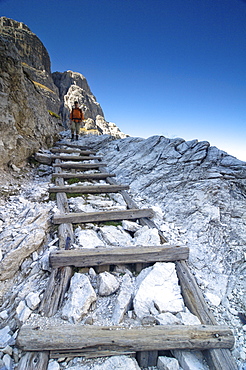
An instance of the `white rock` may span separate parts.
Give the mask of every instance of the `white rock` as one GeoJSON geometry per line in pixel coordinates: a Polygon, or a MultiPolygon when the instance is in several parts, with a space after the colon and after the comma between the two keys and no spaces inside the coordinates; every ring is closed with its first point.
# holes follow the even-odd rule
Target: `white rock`
{"type": "Polygon", "coordinates": [[[7,370],[12,370],[13,368],[13,361],[11,357],[7,354],[6,353],[3,357],[3,361],[5,366],[7,370]]]}
{"type": "Polygon", "coordinates": [[[85,248],[90,248],[101,247],[105,246],[105,245],[101,239],[100,239],[95,231],[90,229],[85,229],[87,230],[80,230],[80,231],[76,233],[79,244],[81,246],[85,248]]]}
{"type": "Polygon", "coordinates": [[[123,220],[122,222],[122,226],[124,230],[132,232],[135,232],[142,228],[142,226],[135,222],[130,221],[126,220],[123,220]]]}
{"type": "Polygon", "coordinates": [[[48,366],[47,370],[60,370],[60,366],[58,362],[56,361],[50,361],[48,365],[48,366]]]}
{"type": "Polygon", "coordinates": [[[123,355],[124,356],[113,356],[109,358],[101,365],[97,365],[92,368],[92,370],[140,370],[140,368],[137,363],[137,361],[133,358],[128,357],[123,355]]]}
{"type": "Polygon", "coordinates": [[[167,313],[162,313],[156,316],[156,318],[157,322],[161,325],[176,325],[181,324],[181,320],[177,317],[179,315],[177,314],[176,316],[169,312],[165,312],[167,313]]]}
{"type": "Polygon", "coordinates": [[[200,325],[201,323],[198,317],[191,313],[192,312],[186,311],[188,312],[181,312],[177,313],[176,317],[183,323],[181,324],[188,325],[200,325]]]}
{"type": "Polygon", "coordinates": [[[114,246],[126,246],[131,245],[133,244],[133,240],[131,236],[120,226],[116,227],[111,225],[109,226],[104,226],[100,228],[100,234],[107,244],[114,246]]]}
{"type": "Polygon", "coordinates": [[[29,307],[28,308],[23,300],[21,300],[16,309],[16,311],[18,318],[21,323],[24,323],[30,316],[32,312],[29,307]]]}
{"type": "Polygon", "coordinates": [[[155,228],[150,229],[148,226],[144,226],[134,234],[134,244],[137,245],[141,245],[145,246],[152,245],[160,245],[160,238],[158,232],[159,231],[155,228]]]}
{"type": "Polygon", "coordinates": [[[174,356],[179,362],[180,366],[185,370],[209,370],[209,368],[206,363],[203,356],[201,351],[178,350],[177,350],[173,350],[171,351],[174,356]]]}
{"type": "Polygon", "coordinates": [[[117,298],[112,316],[112,323],[115,325],[120,324],[123,319],[124,315],[129,307],[132,301],[132,298],[134,290],[134,286],[131,278],[129,274],[125,274],[122,280],[122,281],[118,297],[117,298]]]}
{"type": "Polygon", "coordinates": [[[9,355],[10,356],[11,356],[13,352],[13,348],[8,345],[3,349],[2,348],[2,352],[9,355]]]}
{"type": "Polygon", "coordinates": [[[170,357],[163,356],[159,356],[158,359],[157,364],[157,368],[160,370],[179,370],[179,363],[177,359],[170,357]]]}
{"type": "Polygon", "coordinates": [[[184,305],[179,286],[174,263],[156,263],[151,269],[147,269],[147,276],[144,270],[138,275],[137,282],[138,288],[135,296],[133,302],[135,312],[138,317],[142,318],[151,314],[155,314],[166,312],[176,313],[184,310],[184,305]],[[144,275],[143,280],[141,275],[144,275]]]}
{"type": "Polygon", "coordinates": [[[5,311],[1,311],[0,314],[0,319],[4,320],[8,318],[8,314],[7,310],[3,310],[5,311]]]}
{"type": "Polygon", "coordinates": [[[2,349],[6,347],[7,345],[11,345],[14,344],[14,339],[11,335],[10,333],[11,331],[9,326],[6,326],[2,329],[0,329],[0,349],[2,349]]]}
{"type": "Polygon", "coordinates": [[[119,287],[119,283],[115,276],[113,275],[108,272],[104,272],[99,274],[99,295],[102,296],[107,296],[112,294],[116,292],[119,287]]]}
{"type": "Polygon", "coordinates": [[[62,317],[70,322],[74,323],[80,321],[82,318],[88,311],[92,303],[96,301],[97,297],[95,292],[87,276],[83,274],[75,273],[71,280],[66,303],[65,304],[62,310],[62,317]]]}
{"type": "Polygon", "coordinates": [[[39,293],[37,292],[31,292],[26,296],[25,300],[27,305],[31,310],[35,310],[38,306],[40,302],[40,300],[39,293]]]}
{"type": "Polygon", "coordinates": [[[219,306],[221,302],[221,299],[216,295],[210,292],[205,292],[205,295],[208,300],[211,304],[215,306],[219,306]]]}

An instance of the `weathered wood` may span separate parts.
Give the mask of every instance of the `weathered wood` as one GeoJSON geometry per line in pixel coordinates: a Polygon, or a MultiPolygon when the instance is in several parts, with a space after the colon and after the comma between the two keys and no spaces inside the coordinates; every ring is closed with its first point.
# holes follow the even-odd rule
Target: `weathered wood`
{"type": "Polygon", "coordinates": [[[141,327],[128,329],[120,327],[85,326],[81,325],[65,324],[60,326],[52,325],[41,325],[39,326],[31,326],[25,325],[21,327],[17,340],[17,346],[23,350],[30,351],[35,351],[54,350],[59,351],[66,350],[77,350],[89,348],[97,350],[99,345],[102,349],[109,349],[131,351],[138,351],[182,349],[197,349],[220,348],[232,348],[234,344],[234,339],[232,331],[227,326],[197,325],[192,326],[178,325],[160,325],[152,327],[141,327]]]}
{"type": "Polygon", "coordinates": [[[74,172],[76,173],[70,173],[63,172],[59,173],[55,173],[54,172],[53,177],[58,178],[71,179],[69,178],[87,179],[104,179],[108,177],[113,177],[117,176],[115,174],[105,173],[80,173],[74,172]]]}
{"type": "Polygon", "coordinates": [[[87,147],[77,144],[69,142],[63,143],[65,142],[56,142],[55,145],[59,147],[62,146],[68,147],[71,148],[77,148],[81,150],[88,150],[88,147],[87,147]]]}
{"type": "MultiPolygon", "coordinates": [[[[57,311],[60,307],[63,301],[64,296],[68,288],[72,274],[72,270],[71,267],[63,267],[61,268],[53,269],[50,276],[42,301],[39,308],[39,312],[48,317],[53,316],[57,311]]],[[[73,242],[74,237],[73,232],[73,228],[71,223],[66,223],[59,225],[58,231],[59,241],[59,248],[68,248],[71,242],[73,242]]],[[[56,198],[57,202],[57,206],[61,213],[69,212],[69,208],[67,198],[65,193],[57,193],[56,198]]],[[[61,178],[56,178],[56,185],[64,185],[64,180],[61,178]]],[[[55,170],[58,174],[61,170],[60,167],[56,167],[55,170]]],[[[61,160],[56,160],[57,164],[59,164],[61,160]]]]}
{"type": "Polygon", "coordinates": [[[100,248],[86,249],[60,250],[50,253],[50,263],[53,268],[64,266],[74,266],[78,267],[95,266],[111,264],[124,264],[144,262],[166,262],[179,260],[188,258],[189,252],[189,247],[182,247],[167,245],[163,245],[161,246],[148,246],[134,247],[100,248]]]}
{"type": "Polygon", "coordinates": [[[143,351],[141,352],[137,352],[136,357],[139,366],[145,368],[151,366],[156,366],[157,364],[158,355],[158,351],[143,351]]]}
{"type": "Polygon", "coordinates": [[[54,351],[50,351],[50,358],[56,358],[67,357],[71,358],[76,357],[95,358],[102,357],[115,356],[126,355],[130,356],[135,357],[136,352],[131,351],[117,350],[108,350],[106,349],[102,350],[101,348],[97,348],[96,353],[94,347],[91,351],[89,348],[85,350],[75,351],[58,352],[54,351]]]}
{"type": "Polygon", "coordinates": [[[48,365],[49,359],[49,352],[27,352],[21,359],[18,365],[18,370],[46,370],[48,365]]]}
{"type": "Polygon", "coordinates": [[[81,223],[94,222],[113,221],[118,220],[137,219],[143,217],[153,217],[154,213],[152,209],[132,209],[128,210],[111,211],[103,212],[79,213],[68,213],[64,215],[58,214],[53,216],[53,220],[54,224],[69,223],[81,223]]]}
{"type": "Polygon", "coordinates": [[[120,185],[102,185],[82,186],[77,185],[75,186],[66,185],[64,186],[55,186],[51,187],[48,189],[50,193],[71,193],[90,194],[109,193],[113,193],[128,189],[129,187],[130,186],[120,185]]]}
{"type": "MultiPolygon", "coordinates": [[[[57,164],[53,164],[53,167],[57,167],[69,169],[75,168],[76,169],[82,169],[86,170],[91,169],[96,169],[100,168],[101,164],[99,163],[82,163],[74,162],[76,163],[68,162],[70,163],[64,162],[66,163],[57,164]]],[[[105,166],[105,163],[104,164],[105,166]]]]}
{"type": "Polygon", "coordinates": [[[97,156],[89,156],[73,155],[65,155],[59,154],[61,155],[52,155],[50,156],[52,160],[57,159],[72,161],[76,161],[89,160],[101,159],[101,157],[97,156]]]}
{"type": "Polygon", "coordinates": [[[95,155],[96,153],[96,151],[86,150],[81,150],[74,148],[76,149],[72,149],[56,148],[52,148],[49,150],[53,153],[77,153],[84,156],[89,155],[95,155]]]}
{"type": "MultiPolygon", "coordinates": [[[[209,310],[205,300],[198,286],[194,277],[191,273],[185,261],[177,261],[176,266],[177,274],[180,282],[182,294],[185,304],[193,314],[197,316],[203,324],[216,325],[216,320],[211,311],[209,310]]],[[[229,370],[236,370],[237,366],[229,350],[227,349],[215,349],[213,350],[206,350],[205,355],[211,369],[218,370],[228,369],[229,370]]]]}

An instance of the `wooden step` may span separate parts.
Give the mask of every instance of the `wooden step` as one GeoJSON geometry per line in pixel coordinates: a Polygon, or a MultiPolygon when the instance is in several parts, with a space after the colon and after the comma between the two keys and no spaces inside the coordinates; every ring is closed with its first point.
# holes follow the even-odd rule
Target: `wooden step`
{"type": "Polygon", "coordinates": [[[129,329],[117,326],[106,327],[89,325],[85,326],[81,324],[76,325],[65,323],[59,326],[53,324],[49,325],[45,321],[45,325],[36,325],[32,326],[24,325],[20,328],[19,334],[17,338],[17,346],[24,351],[52,351],[87,350],[87,349],[96,351],[108,349],[130,351],[141,351],[164,350],[180,349],[201,350],[213,348],[232,348],[234,344],[234,339],[232,330],[225,326],[201,325],[188,326],[182,325],[160,325],[149,327],[134,327],[129,329]]]}
{"type": "Polygon", "coordinates": [[[53,268],[65,266],[86,267],[113,264],[128,264],[135,263],[158,262],[167,262],[179,260],[184,260],[188,259],[189,253],[189,248],[169,245],[162,246],[145,246],[137,247],[139,246],[132,247],[102,248],[67,250],[60,250],[50,253],[50,263],[53,268]]]}
{"type": "Polygon", "coordinates": [[[91,156],[73,155],[69,155],[63,154],[65,155],[60,154],[62,155],[51,155],[51,159],[53,160],[58,159],[70,161],[74,161],[91,160],[100,160],[103,158],[99,156],[91,156]]]}
{"type": "Polygon", "coordinates": [[[98,152],[95,151],[87,150],[76,150],[76,148],[74,149],[52,148],[49,150],[53,153],[78,153],[78,154],[86,156],[87,155],[94,155],[98,152]]]}
{"type": "Polygon", "coordinates": [[[86,170],[93,169],[97,169],[102,166],[104,165],[105,166],[107,164],[103,163],[62,163],[58,164],[56,163],[52,165],[54,166],[52,167],[59,167],[67,169],[73,169],[71,168],[78,169],[82,169],[86,170]]]}
{"type": "Polygon", "coordinates": [[[117,176],[115,174],[105,173],[90,173],[86,174],[82,173],[69,173],[63,172],[61,173],[57,173],[53,174],[53,177],[60,178],[69,179],[73,178],[84,179],[89,179],[87,180],[94,179],[104,179],[108,177],[113,177],[117,176]]]}
{"type": "Polygon", "coordinates": [[[69,185],[65,186],[54,186],[49,188],[49,192],[52,193],[60,193],[64,192],[67,193],[88,194],[109,193],[113,193],[121,191],[121,190],[125,190],[129,189],[129,185],[98,185],[86,186],[82,186],[76,185],[78,186],[72,186],[69,185]]]}
{"type": "Polygon", "coordinates": [[[55,145],[61,147],[59,146],[64,146],[72,148],[77,148],[81,150],[88,150],[88,147],[83,146],[75,143],[69,142],[63,143],[65,142],[56,142],[55,145]]]}
{"type": "Polygon", "coordinates": [[[70,223],[81,223],[96,222],[111,221],[132,219],[136,219],[144,217],[153,217],[155,212],[151,209],[132,209],[128,210],[111,211],[103,212],[79,213],[74,213],[58,214],[53,216],[53,224],[70,223]]]}

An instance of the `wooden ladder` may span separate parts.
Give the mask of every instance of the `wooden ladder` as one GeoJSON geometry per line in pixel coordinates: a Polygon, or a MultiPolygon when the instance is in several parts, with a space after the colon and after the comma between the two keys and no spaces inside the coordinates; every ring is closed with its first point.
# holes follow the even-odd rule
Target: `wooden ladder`
{"type": "MultiPolygon", "coordinates": [[[[50,254],[51,274],[39,311],[43,316],[52,317],[61,306],[71,278],[73,273],[73,267],[103,267],[108,271],[110,265],[121,264],[135,264],[137,271],[148,263],[174,261],[184,301],[189,310],[199,318],[202,324],[194,326],[174,325],[134,328],[129,329],[115,326],[107,327],[89,326],[66,324],[59,328],[51,325],[36,328],[32,326],[22,325],[17,340],[17,344],[22,350],[27,352],[20,361],[19,370],[46,370],[49,358],[81,356],[91,357],[110,356],[117,354],[131,354],[136,356],[140,366],[144,367],[156,365],[158,351],[174,349],[202,349],[211,369],[220,370],[236,370],[237,367],[230,353],[229,349],[233,347],[234,339],[232,331],[225,326],[218,326],[214,317],[209,310],[201,292],[186,262],[189,254],[188,248],[176,245],[171,245],[111,248],[101,248],[81,250],[69,250],[70,245],[74,240],[73,223],[101,222],[115,220],[138,219],[140,224],[153,228],[157,228],[151,218],[154,214],[152,209],[140,209],[127,192],[128,186],[118,185],[113,178],[116,175],[108,173],[100,157],[95,156],[96,152],[92,150],[87,150],[75,144],[65,144],[60,143],[59,147],[51,150],[55,154],[49,157],[53,161],[55,185],[48,190],[52,193],[56,193],[57,206],[60,211],[59,215],[54,215],[53,223],[58,225],[59,245],[59,250],[50,254]],[[66,193],[83,194],[108,193],[119,192],[123,197],[127,205],[128,210],[82,213],[70,213],[66,193]],[[90,180],[105,179],[109,185],[77,186],[70,186],[64,185],[64,179],[73,178],[90,180]],[[101,171],[87,174],[74,172],[76,169],[83,171],[94,169],[101,171]],[[73,173],[63,172],[63,169],[71,169],[73,173]],[[95,162],[82,163],[91,160],[95,162]],[[75,153],[79,155],[65,155],[75,153]]],[[[167,242],[162,232],[158,230],[162,244],[167,242]]]]}

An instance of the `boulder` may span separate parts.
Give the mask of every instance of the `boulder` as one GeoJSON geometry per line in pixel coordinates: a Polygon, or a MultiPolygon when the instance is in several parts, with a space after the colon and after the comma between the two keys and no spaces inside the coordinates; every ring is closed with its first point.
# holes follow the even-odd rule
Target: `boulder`
{"type": "Polygon", "coordinates": [[[99,287],[98,292],[100,296],[108,296],[116,292],[119,287],[119,283],[115,276],[106,271],[99,274],[99,287]]]}
{"type": "Polygon", "coordinates": [[[159,356],[158,358],[157,365],[158,370],[179,370],[180,368],[178,360],[172,357],[163,356],[159,356]]]}
{"type": "Polygon", "coordinates": [[[67,320],[72,323],[79,322],[87,313],[90,308],[91,304],[96,301],[97,297],[95,292],[91,285],[90,281],[86,275],[78,273],[75,273],[71,280],[66,302],[62,309],[62,313],[61,314],[63,319],[67,320]]]}
{"type": "Polygon", "coordinates": [[[153,267],[143,270],[139,275],[136,282],[137,286],[136,293],[133,302],[135,313],[140,319],[151,314],[156,315],[165,312],[177,313],[184,310],[184,305],[179,286],[174,263],[156,263],[153,267]]]}
{"type": "Polygon", "coordinates": [[[127,311],[132,303],[132,299],[134,290],[134,285],[132,281],[132,279],[129,274],[126,273],[123,277],[119,293],[116,301],[112,316],[112,322],[115,326],[116,325],[122,322],[124,315],[127,311]]]}

